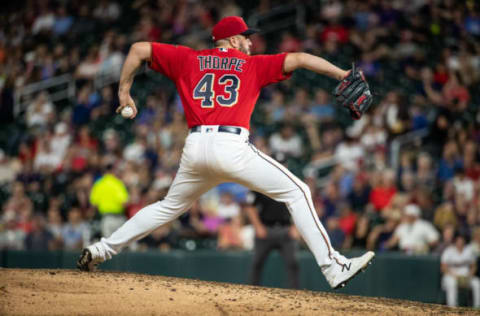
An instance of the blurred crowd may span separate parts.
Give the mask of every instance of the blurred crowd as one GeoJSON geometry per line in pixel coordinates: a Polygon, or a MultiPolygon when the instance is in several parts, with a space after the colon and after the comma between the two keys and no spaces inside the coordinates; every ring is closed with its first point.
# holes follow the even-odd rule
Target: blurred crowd
{"type": "MultiPolygon", "coordinates": [[[[468,237],[480,250],[480,92],[477,88],[480,80],[480,6],[474,1],[433,0],[393,1],[382,0],[346,1],[303,1],[305,28],[291,26],[252,37],[254,53],[306,51],[323,57],[347,69],[353,60],[363,70],[375,94],[375,106],[362,119],[353,122],[346,111],[335,106],[330,91],[336,82],[300,70],[289,80],[263,90],[252,120],[251,140],[259,149],[271,155],[284,154],[292,171],[307,182],[314,196],[315,207],[336,248],[360,248],[441,254],[452,242],[456,232],[468,237]],[[390,145],[401,136],[408,140],[397,155],[390,145]]],[[[99,86],[94,83],[99,76],[117,78],[130,44],[136,41],[158,41],[188,45],[198,49],[212,47],[206,34],[221,17],[232,15],[268,15],[273,8],[290,5],[285,1],[147,1],[32,1],[9,3],[0,20],[0,239],[0,249],[79,249],[115,229],[144,206],[160,199],[165,195],[177,169],[187,129],[179,99],[173,87],[149,72],[139,75],[132,92],[139,100],[139,115],[132,123],[113,113],[118,104],[115,83],[99,86]],[[76,92],[74,101],[52,102],[52,91],[38,91],[14,117],[14,96],[29,84],[61,75],[70,73],[75,79],[76,92]]],[[[224,184],[207,193],[186,213],[173,223],[160,228],[131,248],[137,249],[252,249],[255,233],[245,214],[248,190],[236,184],[224,184]]]]}

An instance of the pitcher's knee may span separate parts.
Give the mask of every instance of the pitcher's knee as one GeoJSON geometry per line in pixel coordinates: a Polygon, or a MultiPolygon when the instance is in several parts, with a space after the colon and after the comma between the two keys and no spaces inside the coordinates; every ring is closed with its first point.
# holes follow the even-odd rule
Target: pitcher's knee
{"type": "Polygon", "coordinates": [[[311,197],[311,193],[310,188],[306,184],[302,182],[303,183],[298,184],[296,190],[294,190],[294,199],[295,201],[299,199],[310,199],[311,197]]]}

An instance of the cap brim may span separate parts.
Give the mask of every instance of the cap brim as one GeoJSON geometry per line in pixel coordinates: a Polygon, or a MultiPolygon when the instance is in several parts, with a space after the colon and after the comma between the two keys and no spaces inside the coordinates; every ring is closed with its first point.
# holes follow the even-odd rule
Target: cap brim
{"type": "Polygon", "coordinates": [[[260,30],[258,29],[249,28],[249,29],[242,33],[240,34],[243,35],[247,36],[260,32],[260,30]]]}

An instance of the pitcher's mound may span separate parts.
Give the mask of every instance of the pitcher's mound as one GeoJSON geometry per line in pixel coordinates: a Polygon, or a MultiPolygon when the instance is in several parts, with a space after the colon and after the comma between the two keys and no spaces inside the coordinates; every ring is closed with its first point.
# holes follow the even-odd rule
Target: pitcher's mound
{"type": "Polygon", "coordinates": [[[340,315],[412,315],[429,314],[433,315],[444,314],[474,314],[474,310],[463,308],[452,309],[445,306],[379,298],[372,298],[306,291],[268,288],[167,277],[136,274],[104,272],[88,273],[69,270],[40,270],[0,269],[0,315],[190,315],[340,315]]]}

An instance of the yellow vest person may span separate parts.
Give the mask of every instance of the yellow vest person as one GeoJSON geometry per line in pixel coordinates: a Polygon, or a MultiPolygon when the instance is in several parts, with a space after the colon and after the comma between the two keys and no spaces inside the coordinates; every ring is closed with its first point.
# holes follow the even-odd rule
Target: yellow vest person
{"type": "Polygon", "coordinates": [[[97,208],[102,217],[101,224],[102,235],[107,238],[114,231],[124,223],[126,219],[124,215],[124,206],[129,198],[128,192],[123,182],[113,174],[109,172],[94,183],[90,195],[90,203],[97,208]]]}
{"type": "Polygon", "coordinates": [[[108,173],[95,182],[92,188],[90,196],[90,203],[95,206],[102,215],[107,214],[124,214],[124,205],[128,200],[129,196],[126,188],[123,182],[112,174],[108,173]]]}

